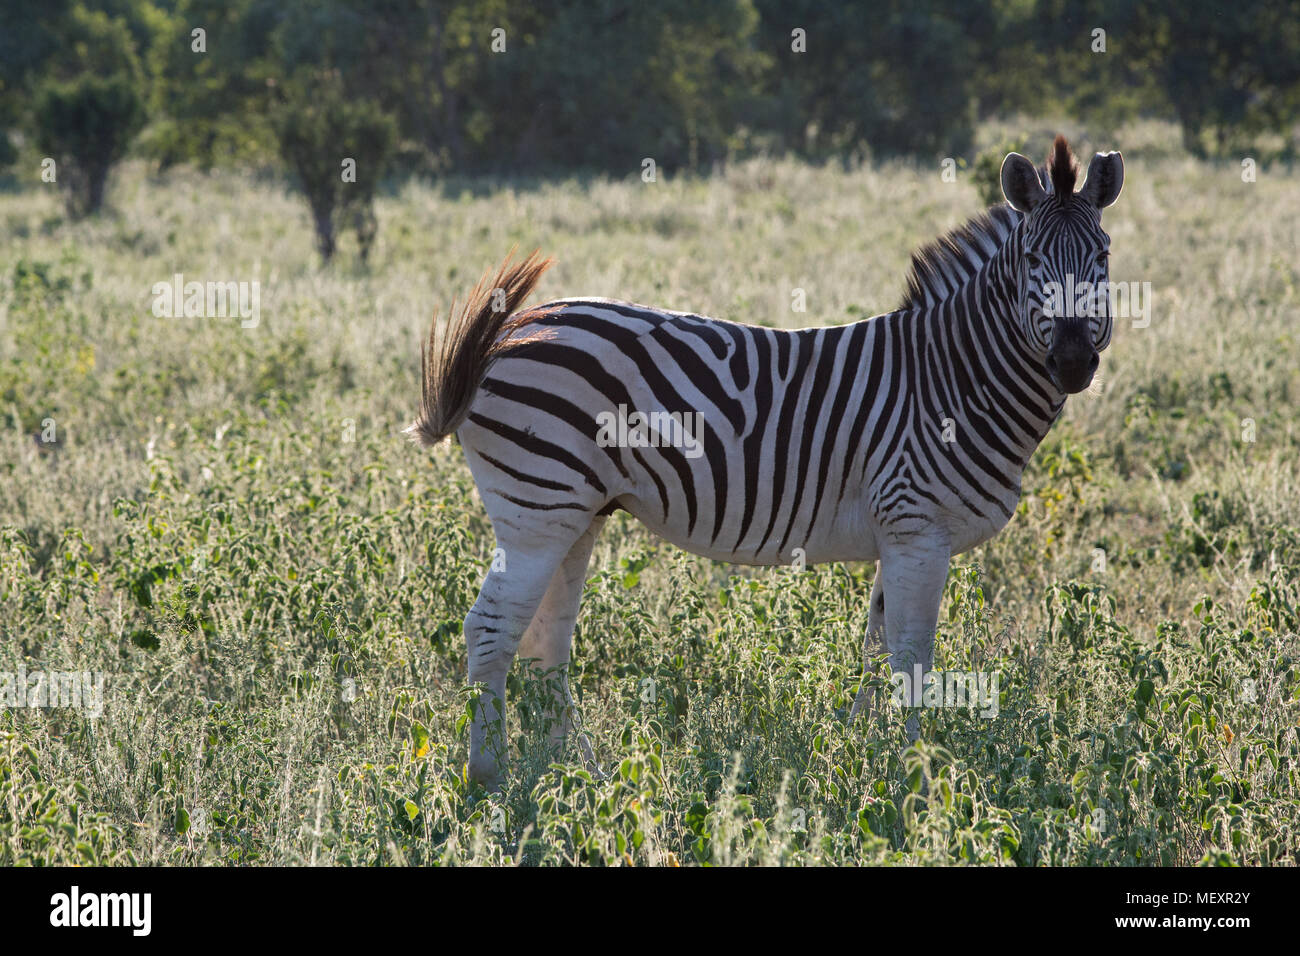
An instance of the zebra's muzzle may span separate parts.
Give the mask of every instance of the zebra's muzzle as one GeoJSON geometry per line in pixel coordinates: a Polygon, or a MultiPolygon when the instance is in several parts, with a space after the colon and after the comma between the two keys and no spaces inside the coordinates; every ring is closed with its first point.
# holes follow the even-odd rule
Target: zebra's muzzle
{"type": "Polygon", "coordinates": [[[1050,351],[1046,360],[1046,370],[1053,383],[1064,392],[1071,394],[1081,392],[1089,386],[1099,365],[1099,352],[1093,347],[1089,345],[1083,348],[1063,348],[1050,351]]]}

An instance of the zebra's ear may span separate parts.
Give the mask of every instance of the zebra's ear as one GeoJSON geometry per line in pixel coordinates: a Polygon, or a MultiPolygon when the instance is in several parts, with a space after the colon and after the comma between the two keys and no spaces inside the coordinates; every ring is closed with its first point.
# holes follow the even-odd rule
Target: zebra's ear
{"type": "Polygon", "coordinates": [[[1028,214],[1047,196],[1034,165],[1027,157],[1013,151],[1007,155],[1001,167],[1000,177],[1003,194],[1010,205],[1018,211],[1028,214]]]}
{"type": "Polygon", "coordinates": [[[1124,177],[1124,167],[1121,153],[1117,151],[1097,153],[1090,162],[1085,183],[1081,190],[1082,197],[1100,209],[1112,205],[1117,199],[1122,189],[1124,177]]]}

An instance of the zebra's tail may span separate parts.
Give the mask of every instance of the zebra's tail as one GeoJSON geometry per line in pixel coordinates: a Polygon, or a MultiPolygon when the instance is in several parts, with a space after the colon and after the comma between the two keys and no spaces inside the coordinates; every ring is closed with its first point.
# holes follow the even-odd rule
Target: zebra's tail
{"type": "Polygon", "coordinates": [[[421,349],[421,402],[418,416],[404,431],[413,442],[430,447],[456,431],[465,420],[478,387],[493,362],[506,350],[544,336],[544,331],[523,337],[514,334],[538,316],[537,310],[516,312],[554,260],[534,253],[513,265],[508,255],[493,278],[486,272],[458,312],[454,301],[447,324],[441,330],[435,313],[426,344],[421,349]]]}

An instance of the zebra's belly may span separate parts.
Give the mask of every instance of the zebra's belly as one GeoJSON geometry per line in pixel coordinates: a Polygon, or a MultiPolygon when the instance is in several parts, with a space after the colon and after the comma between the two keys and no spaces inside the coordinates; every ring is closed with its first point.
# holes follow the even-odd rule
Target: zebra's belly
{"type": "MultiPolygon", "coordinates": [[[[783,551],[770,542],[760,550],[751,544],[733,548],[725,532],[714,541],[709,534],[691,533],[682,522],[666,521],[652,503],[628,496],[620,500],[620,504],[656,535],[688,551],[716,560],[745,565],[776,566],[800,563],[809,565],[834,561],[870,561],[880,558],[877,538],[889,524],[846,516],[825,528],[814,529],[807,540],[787,544],[783,551]]],[[[996,536],[1009,521],[1000,515],[983,516],[937,512],[927,518],[925,523],[941,528],[950,543],[951,554],[959,554],[974,548],[996,536]]],[[[705,527],[713,515],[704,513],[701,518],[705,527]]]]}
{"type": "Polygon", "coordinates": [[[972,549],[996,536],[1007,525],[1007,520],[1000,517],[982,519],[972,515],[968,515],[958,519],[950,519],[946,527],[951,547],[952,554],[959,554],[972,549]]]}
{"type": "Polygon", "coordinates": [[[743,522],[734,514],[726,514],[715,536],[716,512],[706,506],[697,513],[694,529],[680,509],[665,516],[657,498],[629,494],[619,498],[619,505],[637,518],[654,534],[687,551],[720,561],[737,564],[761,566],[806,565],[837,561],[876,560],[879,556],[874,532],[856,511],[843,509],[831,519],[823,520],[795,536],[785,537],[782,520],[771,521],[768,516],[750,521],[747,532],[742,533],[743,522]],[[769,524],[774,533],[766,534],[769,524]]]}

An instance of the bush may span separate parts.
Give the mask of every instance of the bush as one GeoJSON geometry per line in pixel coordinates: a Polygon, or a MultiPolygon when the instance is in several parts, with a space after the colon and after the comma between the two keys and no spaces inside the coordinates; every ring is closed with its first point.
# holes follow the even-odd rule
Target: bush
{"type": "Polygon", "coordinates": [[[72,7],[44,32],[49,55],[41,61],[39,75],[30,88],[32,108],[27,121],[33,140],[45,156],[55,159],[58,182],[62,185],[69,216],[80,217],[97,212],[103,202],[106,180],[113,165],[120,160],[145,121],[145,82],[136,51],[136,41],[126,20],[79,6],[72,7]]]}
{"type": "Polygon", "coordinates": [[[373,212],[373,198],[380,176],[397,134],[394,121],[371,102],[347,99],[340,75],[332,71],[295,83],[276,113],[274,124],[282,158],[295,174],[311,208],[320,255],[328,263],[336,249],[336,214],[350,221],[356,232],[362,261],[366,261],[378,227],[373,212]]]}
{"type": "Polygon", "coordinates": [[[972,177],[982,203],[988,206],[1001,205],[1004,201],[1000,176],[1002,163],[1007,155],[1012,152],[1026,153],[1027,141],[1023,136],[1013,139],[1005,139],[978,155],[973,166],[972,177]]]}
{"type": "Polygon", "coordinates": [[[128,75],[120,73],[107,77],[85,74],[72,81],[47,81],[38,91],[35,108],[35,132],[37,145],[56,161],[57,176],[63,185],[68,214],[77,218],[97,212],[102,204],[107,177],[113,165],[121,159],[127,147],[144,122],[143,100],[135,84],[128,75]]]}

